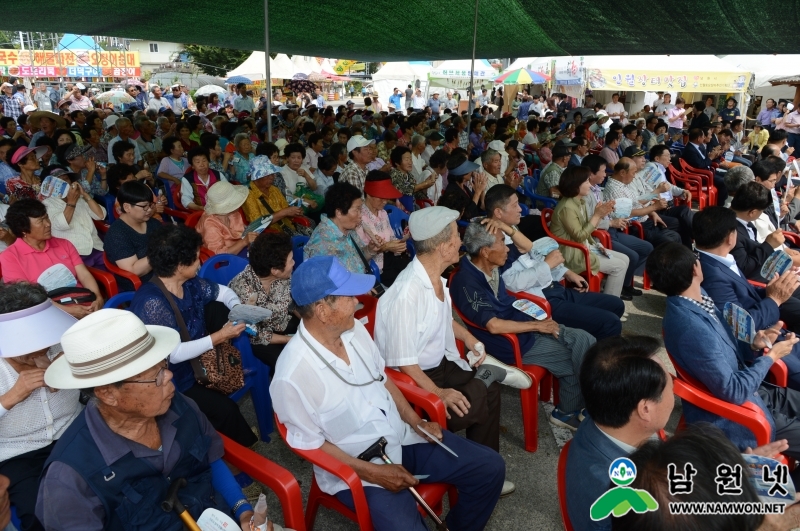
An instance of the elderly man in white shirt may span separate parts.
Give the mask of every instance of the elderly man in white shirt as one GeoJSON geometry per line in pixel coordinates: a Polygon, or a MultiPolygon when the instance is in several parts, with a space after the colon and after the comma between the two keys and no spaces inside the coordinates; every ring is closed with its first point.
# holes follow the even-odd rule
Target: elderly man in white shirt
{"type": "MultiPolygon", "coordinates": [[[[377,531],[428,531],[407,488],[418,484],[438,482],[454,485],[459,493],[458,503],[452,507],[445,521],[450,529],[479,531],[484,528],[500,495],[505,469],[502,459],[488,448],[441,429],[438,424],[421,419],[384,371],[384,361],[366,329],[354,316],[357,301],[354,296],[367,293],[374,285],[374,276],[350,273],[334,256],[316,256],[299,265],[292,278],[292,295],[302,319],[297,332],[279,357],[270,391],[277,417],[287,428],[286,443],[295,448],[304,450],[319,449],[352,468],[362,481],[373,525],[377,531]],[[394,464],[367,462],[356,457],[382,438],[387,441],[386,454],[394,464]],[[420,427],[455,451],[456,458],[431,441],[420,427]],[[426,474],[420,481],[411,474],[426,474]]],[[[321,491],[334,495],[347,506],[353,507],[352,495],[346,484],[331,474],[315,467],[315,477],[321,491]]]]}
{"type": "Polygon", "coordinates": [[[619,94],[615,93],[612,96],[612,102],[605,105],[605,109],[612,120],[617,121],[623,120],[627,114],[625,110],[624,106],[619,100],[619,94]]]}
{"type": "MultiPolygon", "coordinates": [[[[527,374],[486,354],[483,345],[465,328],[453,319],[451,298],[441,275],[448,266],[458,261],[461,242],[456,225],[460,213],[437,205],[411,213],[408,226],[416,248],[416,257],[379,300],[375,326],[375,340],[387,364],[410,376],[422,388],[439,396],[447,407],[448,425],[452,431],[466,430],[466,438],[499,451],[500,383],[522,389],[529,388],[532,382],[527,374]],[[463,341],[469,351],[469,364],[461,358],[456,345],[456,339],[463,341]]],[[[504,495],[514,491],[513,483],[506,481],[503,487],[504,495]]]]}

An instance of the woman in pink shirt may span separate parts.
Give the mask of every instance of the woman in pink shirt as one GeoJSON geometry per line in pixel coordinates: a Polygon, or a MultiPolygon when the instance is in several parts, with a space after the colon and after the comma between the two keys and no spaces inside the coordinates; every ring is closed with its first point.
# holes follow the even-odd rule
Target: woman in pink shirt
{"type": "Polygon", "coordinates": [[[205,211],[198,223],[196,229],[202,236],[204,246],[211,250],[216,254],[236,254],[247,258],[247,248],[258,234],[250,232],[246,237],[242,238],[245,227],[245,223],[239,209],[248,197],[249,189],[244,186],[235,186],[225,181],[219,181],[210,187],[207,192],[205,211]]]}
{"type": "Polygon", "coordinates": [[[6,214],[6,221],[11,231],[17,238],[15,242],[0,254],[0,269],[5,283],[24,281],[41,284],[49,291],[62,287],[74,286],[87,288],[96,295],[96,300],[89,306],[79,305],[55,305],[79,319],[90,313],[103,307],[104,301],[97,283],[88,269],[83,263],[74,245],[67,240],[51,237],[51,225],[45,205],[35,199],[20,199],[10,206],[6,214]],[[53,274],[42,276],[45,271],[53,274]]]}

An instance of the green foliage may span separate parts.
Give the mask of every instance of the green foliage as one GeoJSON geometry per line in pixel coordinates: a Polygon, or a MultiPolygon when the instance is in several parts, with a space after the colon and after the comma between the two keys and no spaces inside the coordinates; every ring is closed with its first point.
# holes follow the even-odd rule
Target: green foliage
{"type": "Polygon", "coordinates": [[[209,46],[190,44],[184,44],[183,47],[190,56],[193,63],[205,74],[221,77],[225,77],[226,73],[234,68],[246,60],[252,52],[248,51],[209,46]]]}

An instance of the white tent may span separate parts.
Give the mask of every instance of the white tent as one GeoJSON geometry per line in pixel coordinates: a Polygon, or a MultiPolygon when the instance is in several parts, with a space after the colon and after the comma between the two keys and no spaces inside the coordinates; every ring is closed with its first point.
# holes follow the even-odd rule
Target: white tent
{"type": "Polygon", "coordinates": [[[491,80],[497,75],[497,71],[484,59],[476,59],[473,67],[472,61],[468,59],[466,60],[447,60],[429,73],[429,81],[430,87],[438,87],[446,89],[469,89],[471,71],[474,71],[473,76],[476,90],[482,84],[491,86],[491,80]]]}
{"type": "Polygon", "coordinates": [[[506,68],[502,71],[506,72],[518,69],[525,68],[530,68],[530,65],[538,58],[534,57],[522,57],[517,59],[506,68]]]}
{"type": "MultiPolygon", "coordinates": [[[[262,80],[266,78],[266,74],[265,53],[256,51],[251,54],[249,58],[240,65],[231,71],[227,73],[227,78],[238,75],[243,76],[252,80],[262,80]]],[[[284,54],[279,54],[274,60],[270,57],[270,74],[272,79],[290,79],[294,74],[294,70],[291,60],[284,54]]]]}
{"type": "Polygon", "coordinates": [[[272,78],[283,79],[290,79],[294,76],[295,72],[293,64],[290,58],[285,54],[277,54],[270,64],[271,73],[270,74],[272,78]]]}
{"type": "Polygon", "coordinates": [[[294,66],[295,73],[302,73],[308,75],[314,72],[321,73],[321,67],[314,57],[309,59],[304,56],[294,55],[291,60],[294,66]]]}
{"type": "Polygon", "coordinates": [[[800,60],[800,55],[790,55],[731,55],[723,56],[722,60],[738,67],[753,72],[754,78],[755,96],[762,96],[762,109],[769,97],[778,102],[780,99],[793,100],[796,92],[795,87],[788,85],[778,85],[774,86],[769,83],[770,79],[793,75],[799,70],[796,66],[800,60]]]}
{"type": "Polygon", "coordinates": [[[320,65],[321,73],[327,74],[331,74],[336,75],[334,71],[334,68],[329,59],[325,58],[320,65]]]}
{"type": "MultiPolygon", "coordinates": [[[[392,94],[395,87],[400,89],[402,94],[409,85],[414,86],[416,81],[420,80],[422,90],[427,80],[427,72],[431,68],[424,65],[413,65],[408,62],[386,62],[372,77],[374,88],[378,94],[384,101],[384,105],[388,104],[388,99],[392,94]]],[[[405,101],[401,102],[405,108],[405,101]]]]}

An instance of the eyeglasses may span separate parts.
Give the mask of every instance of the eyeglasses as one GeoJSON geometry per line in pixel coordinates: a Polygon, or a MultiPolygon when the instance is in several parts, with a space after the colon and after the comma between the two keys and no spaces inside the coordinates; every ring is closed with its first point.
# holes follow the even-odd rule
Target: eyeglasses
{"type": "Polygon", "coordinates": [[[151,202],[144,205],[139,204],[135,204],[133,205],[140,208],[144,211],[150,211],[154,208],[154,203],[151,202]]]}
{"type": "Polygon", "coordinates": [[[165,381],[165,372],[168,368],[168,363],[165,361],[163,365],[159,371],[156,375],[155,379],[151,380],[138,380],[134,381],[128,380],[123,380],[122,383],[137,383],[144,384],[155,383],[156,387],[160,387],[164,385],[165,381]]]}

